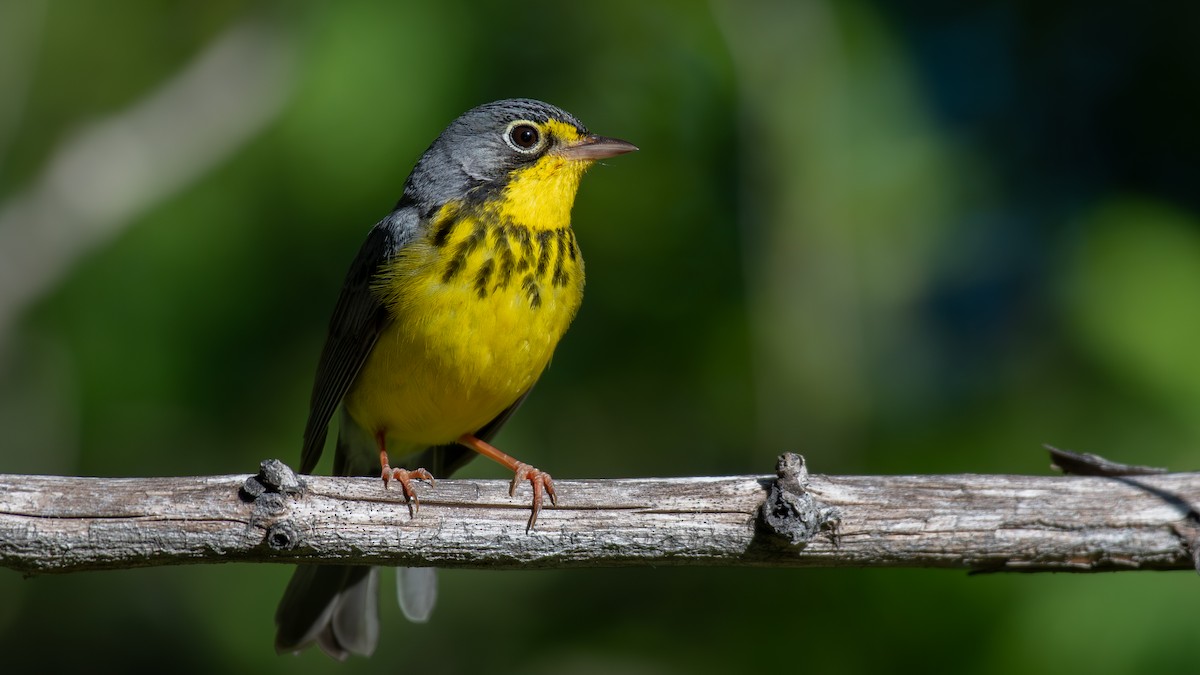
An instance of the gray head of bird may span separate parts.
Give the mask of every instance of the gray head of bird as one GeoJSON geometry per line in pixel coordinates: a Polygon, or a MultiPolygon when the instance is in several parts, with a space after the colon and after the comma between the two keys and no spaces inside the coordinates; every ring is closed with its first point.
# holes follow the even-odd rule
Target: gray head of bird
{"type": "Polygon", "coordinates": [[[560,168],[578,175],[592,162],[637,150],[636,146],[622,140],[594,135],[573,115],[555,106],[534,99],[506,99],[478,106],[461,115],[442,132],[420,159],[405,185],[405,197],[431,211],[450,201],[465,198],[470,194],[485,195],[510,183],[518,174],[525,173],[551,179],[560,168]],[[524,171],[536,167],[538,172],[524,171]]]}

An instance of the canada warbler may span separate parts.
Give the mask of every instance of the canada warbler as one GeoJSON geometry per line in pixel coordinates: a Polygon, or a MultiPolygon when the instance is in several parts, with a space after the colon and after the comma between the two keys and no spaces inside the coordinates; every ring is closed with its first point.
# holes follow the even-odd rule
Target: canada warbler
{"type": "MultiPolygon", "coordinates": [[[[338,475],[378,475],[399,484],[414,516],[419,505],[410,480],[447,476],[479,452],[514,472],[510,494],[520,482],[530,481],[534,494],[528,528],[535,524],[544,492],[556,501],[551,476],[498,451],[488,443],[523,400],[546,366],[580,305],[584,282],[583,264],[569,215],[582,174],[595,161],[638,149],[625,141],[592,135],[572,114],[540,101],[512,98],[475,107],[451,123],[424,153],[409,176],[394,211],[374,226],[350,267],[334,310],[317,370],[303,444],[301,473],[311,473],[320,458],[332,414],[342,405],[333,472],[338,475]],[[402,458],[394,468],[388,455],[402,458]]],[[[276,650],[294,652],[316,641],[332,657],[372,653],[378,639],[377,570],[365,566],[303,565],[294,573],[276,614],[276,650]]],[[[400,603],[411,620],[427,619],[436,597],[436,577],[433,569],[400,569],[398,576],[400,603]]]]}

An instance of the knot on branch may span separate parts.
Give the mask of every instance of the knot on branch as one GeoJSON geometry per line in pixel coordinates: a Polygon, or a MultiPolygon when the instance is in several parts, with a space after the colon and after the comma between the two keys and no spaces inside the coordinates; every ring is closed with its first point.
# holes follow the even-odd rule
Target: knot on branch
{"type": "Polygon", "coordinates": [[[818,501],[808,491],[808,471],[803,457],[794,453],[782,454],[777,463],[777,478],[760,510],[760,520],[771,532],[787,540],[792,546],[803,547],[822,530],[834,530],[842,515],[837,508],[818,501]]]}
{"type": "Polygon", "coordinates": [[[305,484],[293,470],[285,463],[277,459],[270,459],[261,461],[259,473],[254,476],[247,478],[239,490],[239,494],[243,501],[252,502],[257,502],[267,495],[299,496],[305,490],[305,484]]]}
{"type": "Polygon", "coordinates": [[[287,511],[287,497],[299,497],[307,487],[304,482],[288,465],[277,459],[261,461],[259,473],[246,479],[238,491],[242,501],[253,502],[253,510],[250,525],[266,528],[264,541],[269,548],[280,551],[296,548],[301,540],[299,533],[289,521],[274,522],[268,525],[264,521],[272,521],[287,511]]]}
{"type": "Polygon", "coordinates": [[[301,539],[298,532],[290,522],[284,521],[275,524],[268,528],[265,540],[268,547],[277,551],[286,551],[297,547],[301,539]]]}

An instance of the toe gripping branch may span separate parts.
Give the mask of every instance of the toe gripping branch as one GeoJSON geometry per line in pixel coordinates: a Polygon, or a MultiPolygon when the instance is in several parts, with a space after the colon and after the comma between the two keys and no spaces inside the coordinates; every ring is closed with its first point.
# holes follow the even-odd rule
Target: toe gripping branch
{"type": "Polygon", "coordinates": [[[390,481],[394,480],[400,484],[404,496],[410,512],[410,517],[415,517],[419,509],[419,501],[412,484],[413,479],[426,481],[431,487],[435,485],[435,481],[431,473],[423,468],[412,470],[401,468],[394,468],[389,465],[386,451],[381,450],[381,476],[386,490],[389,486],[390,481]]]}
{"type": "MultiPolygon", "coordinates": [[[[459,443],[499,463],[514,472],[509,492],[510,496],[514,496],[517,486],[527,480],[531,485],[533,493],[530,516],[528,520],[526,530],[532,530],[538,518],[545,496],[549,497],[551,504],[557,506],[557,496],[552,477],[547,473],[525,463],[519,461],[471,434],[465,434],[458,439],[459,443]]],[[[381,477],[386,489],[393,480],[400,484],[410,511],[410,516],[415,517],[419,509],[419,501],[411,483],[415,480],[427,481],[432,487],[435,483],[434,478],[430,472],[423,468],[414,469],[394,468],[390,466],[384,436],[381,432],[376,438],[379,447],[381,470],[381,477]]]]}
{"type": "Polygon", "coordinates": [[[386,490],[389,486],[390,481],[394,480],[400,484],[405,500],[410,512],[410,518],[414,518],[419,510],[419,501],[412,484],[412,479],[427,481],[431,487],[435,484],[432,474],[424,468],[419,468],[412,470],[401,468],[394,468],[390,466],[386,446],[386,433],[381,430],[375,434],[375,439],[378,446],[381,468],[381,476],[386,490]]]}
{"type": "Polygon", "coordinates": [[[458,439],[458,443],[467,447],[503,465],[514,473],[509,492],[510,496],[514,496],[518,484],[525,481],[530,481],[533,492],[531,513],[527,523],[526,532],[532,530],[536,522],[543,503],[543,495],[548,495],[552,505],[557,506],[557,497],[552,478],[549,474],[530,465],[519,461],[471,434],[465,434],[458,439]]]}
{"type": "Polygon", "coordinates": [[[532,530],[537,520],[543,501],[543,493],[549,496],[552,505],[557,506],[557,498],[553,481],[549,474],[523,462],[518,462],[514,470],[514,476],[510,484],[509,496],[514,496],[517,486],[522,482],[527,480],[531,483],[533,494],[530,517],[527,522],[526,532],[532,530]]]}

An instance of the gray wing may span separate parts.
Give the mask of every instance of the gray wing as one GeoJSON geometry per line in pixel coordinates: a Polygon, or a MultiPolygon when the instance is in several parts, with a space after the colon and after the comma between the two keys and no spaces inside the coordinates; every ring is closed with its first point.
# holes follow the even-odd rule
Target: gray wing
{"type": "Polygon", "coordinates": [[[309,473],[314,469],[322,453],[330,420],[372,350],[377,339],[389,320],[386,308],[380,303],[370,285],[382,265],[413,239],[419,228],[416,208],[405,206],[395,211],[372,229],[349,269],[330,321],[327,338],[319,360],[304,435],[300,472],[309,473]]]}

